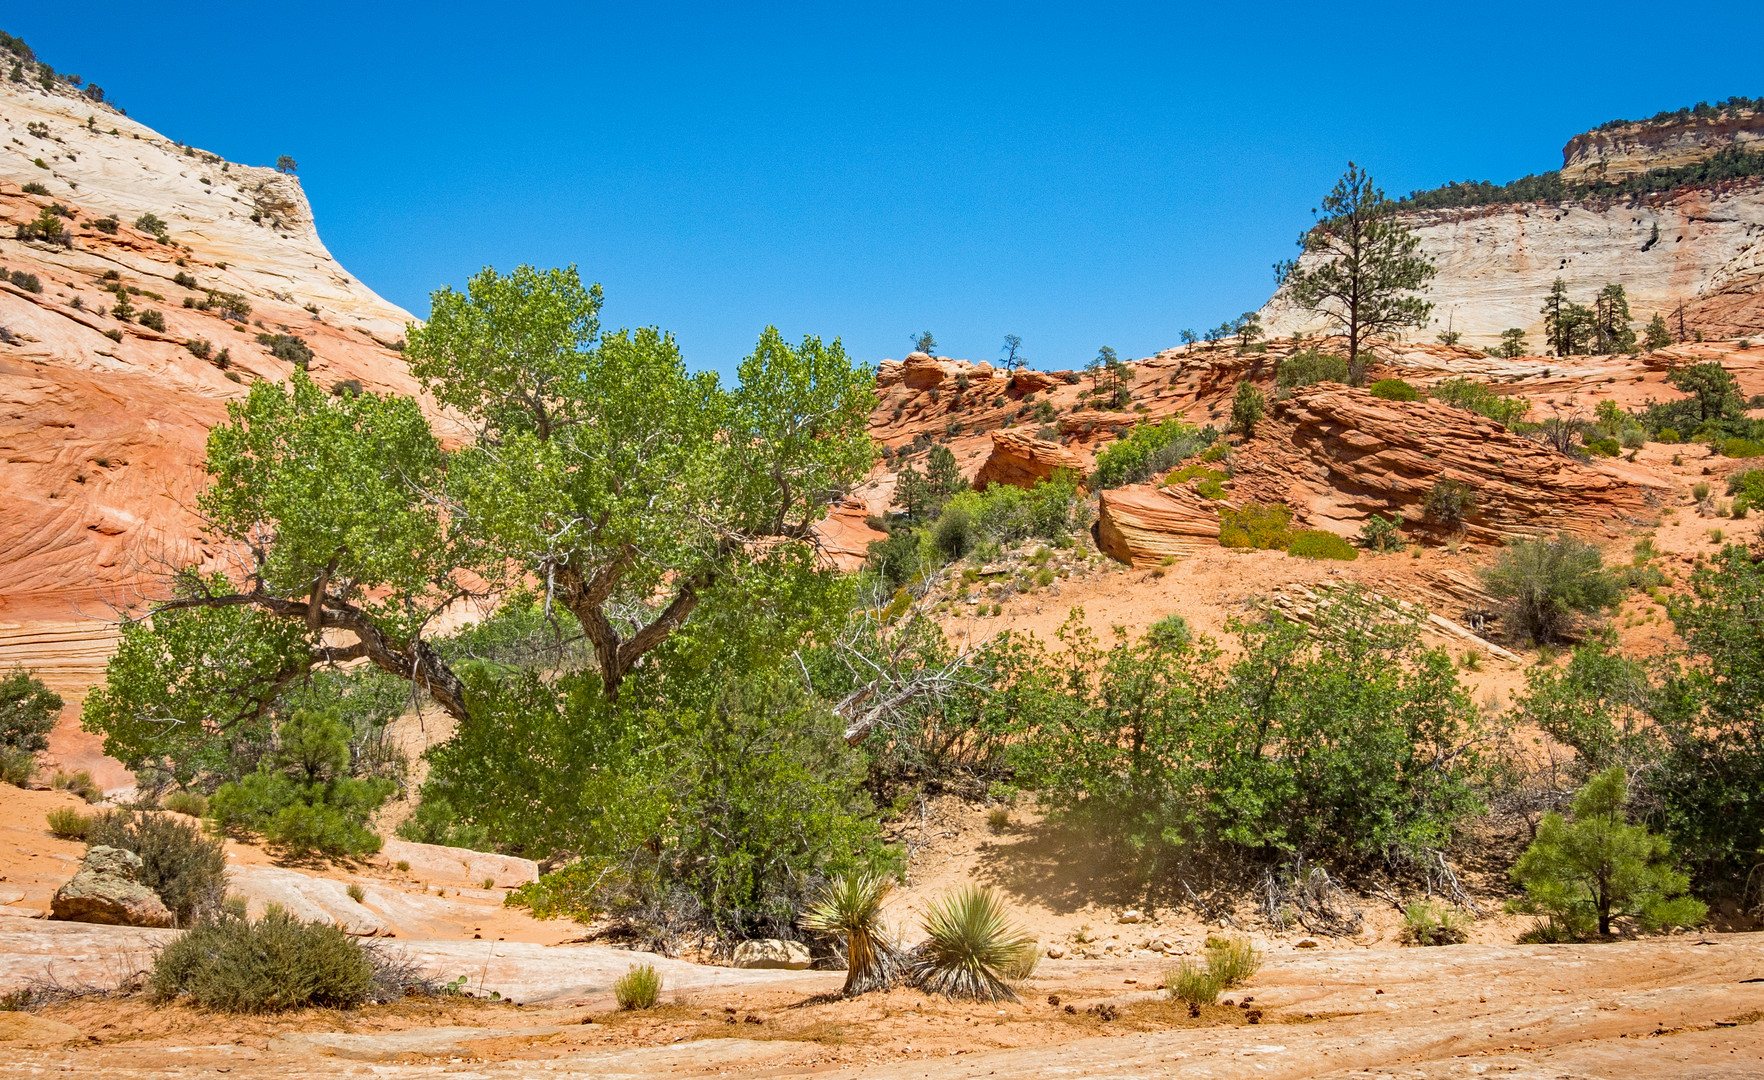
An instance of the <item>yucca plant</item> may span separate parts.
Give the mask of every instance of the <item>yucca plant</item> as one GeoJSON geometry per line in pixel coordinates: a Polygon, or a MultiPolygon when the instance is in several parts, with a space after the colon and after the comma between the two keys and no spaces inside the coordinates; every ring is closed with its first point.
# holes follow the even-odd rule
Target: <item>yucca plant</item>
{"type": "Polygon", "coordinates": [[[988,1001],[1019,1000],[1010,983],[1024,977],[1034,966],[1037,944],[1034,938],[1007,923],[1004,905],[993,892],[972,886],[938,898],[927,910],[923,925],[929,939],[914,951],[913,978],[922,989],[952,998],[988,1001]]]}
{"type": "Polygon", "coordinates": [[[885,874],[865,873],[836,877],[823,886],[814,903],[800,921],[804,929],[843,935],[846,941],[848,968],[843,994],[848,997],[876,990],[886,990],[898,980],[902,962],[899,953],[888,939],[881,917],[881,906],[892,886],[885,874]]]}

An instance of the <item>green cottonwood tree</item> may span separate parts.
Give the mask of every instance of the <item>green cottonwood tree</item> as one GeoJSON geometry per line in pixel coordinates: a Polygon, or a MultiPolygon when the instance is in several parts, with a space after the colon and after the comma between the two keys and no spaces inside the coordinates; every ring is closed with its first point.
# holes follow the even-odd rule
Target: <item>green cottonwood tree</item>
{"type": "Polygon", "coordinates": [[[1300,237],[1301,258],[1276,265],[1276,278],[1295,302],[1327,317],[1347,337],[1349,362],[1357,370],[1362,366],[1360,357],[1373,337],[1387,335],[1408,326],[1425,326],[1433,306],[1416,295],[1437,272],[1430,259],[1420,253],[1418,237],[1395,215],[1393,206],[1365,172],[1352,163],[1323,202],[1316,224],[1300,237]]]}
{"type": "Polygon", "coordinates": [[[461,599],[530,587],[575,616],[592,648],[598,692],[612,700],[634,665],[678,631],[707,598],[778,565],[800,566],[825,509],[870,468],[870,373],[851,364],[840,344],[811,337],[794,346],[768,327],[728,389],[711,373],[689,373],[671,337],[653,328],[600,335],[601,292],[570,269],[519,268],[506,276],[486,268],[459,293],[447,287],[434,294],[430,322],[407,333],[412,372],[465,428],[456,449],[442,447],[414,400],[370,394],[329,395],[297,371],[287,385],[259,384],[210,435],[206,464],[213,483],[199,500],[211,532],[237,566],[223,577],[184,572],[149,620],[126,625],[125,642],[85,717],[126,763],[162,752],[174,735],[199,743],[262,715],[283,685],[315,664],[362,658],[421,687],[455,718],[469,715],[465,683],[429,641],[438,614],[461,599]]]}

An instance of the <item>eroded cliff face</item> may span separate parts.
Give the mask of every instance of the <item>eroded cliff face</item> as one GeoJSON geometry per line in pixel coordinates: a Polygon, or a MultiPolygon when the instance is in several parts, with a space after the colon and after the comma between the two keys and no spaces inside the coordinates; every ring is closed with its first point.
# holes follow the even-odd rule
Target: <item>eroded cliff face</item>
{"type": "Polygon", "coordinates": [[[1577,135],[1564,146],[1562,176],[1569,181],[1615,180],[1657,169],[1690,165],[1729,147],[1753,148],[1764,143],[1764,112],[1735,108],[1710,117],[1688,117],[1661,122],[1643,121],[1611,126],[1577,135]]]}
{"type": "Polygon", "coordinates": [[[18,661],[38,668],[50,686],[77,700],[100,675],[110,648],[112,607],[130,605],[166,566],[204,558],[204,542],[193,508],[207,432],[256,380],[285,380],[295,367],[258,340],[259,335],[298,337],[311,350],[308,372],[320,386],[418,393],[398,350],[411,315],[379,297],[337,264],[320,240],[299,181],[269,169],[244,166],[176,144],[110,108],[27,84],[0,82],[0,328],[0,631],[0,669],[18,661]],[[48,210],[72,243],[17,239],[18,228],[48,210]],[[135,225],[147,213],[164,222],[164,235],[135,225]],[[119,318],[118,287],[135,313],[119,318]]]}

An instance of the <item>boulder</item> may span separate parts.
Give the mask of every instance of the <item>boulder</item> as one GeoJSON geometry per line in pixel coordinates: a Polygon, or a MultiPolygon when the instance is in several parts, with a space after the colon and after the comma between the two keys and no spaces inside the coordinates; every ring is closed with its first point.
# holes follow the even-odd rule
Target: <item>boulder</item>
{"type": "Polygon", "coordinates": [[[916,352],[907,355],[901,366],[902,381],[908,389],[928,390],[940,387],[946,379],[953,377],[955,366],[953,362],[916,352]]]}
{"type": "Polygon", "coordinates": [[[98,844],[89,849],[79,871],[55,893],[51,904],[53,917],[60,920],[125,926],[168,927],[175,921],[157,894],[137,880],[144,863],[135,853],[98,844]]]}
{"type": "Polygon", "coordinates": [[[1080,457],[1056,442],[1037,438],[1018,430],[1006,429],[991,432],[992,451],[975,476],[974,487],[980,490],[997,483],[1027,488],[1052,477],[1057,470],[1068,470],[1081,476],[1084,471],[1084,462],[1080,457]]]}
{"type": "Polygon", "coordinates": [[[1124,924],[1138,923],[1144,921],[1144,916],[1142,912],[1136,909],[1130,909],[1122,913],[1119,918],[1119,921],[1124,924]]]}
{"type": "Polygon", "coordinates": [[[1026,369],[1019,369],[1011,374],[1011,390],[1019,394],[1025,394],[1049,390],[1063,381],[1054,374],[1026,369]]]}
{"type": "Polygon", "coordinates": [[[733,966],[737,968],[803,970],[811,966],[811,957],[807,946],[800,942],[777,939],[760,939],[743,942],[735,951],[733,966]]]}
{"type": "Polygon", "coordinates": [[[1216,501],[1205,499],[1185,486],[1132,485],[1099,493],[1099,515],[1093,532],[1100,551],[1116,559],[1134,566],[1151,566],[1168,557],[1180,557],[1217,545],[1220,527],[1216,501]]]}

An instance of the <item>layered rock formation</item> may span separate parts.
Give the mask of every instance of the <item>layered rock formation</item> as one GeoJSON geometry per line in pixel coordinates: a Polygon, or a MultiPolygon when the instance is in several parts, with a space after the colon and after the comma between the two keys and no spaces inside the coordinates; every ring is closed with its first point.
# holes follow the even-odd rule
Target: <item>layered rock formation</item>
{"type": "Polygon", "coordinates": [[[1170,557],[1187,556],[1203,548],[1217,546],[1221,525],[1216,503],[1203,498],[1186,486],[1133,485],[1100,493],[1098,515],[1093,534],[1100,551],[1133,566],[1150,566],[1170,557]]]}
{"type": "Polygon", "coordinates": [[[1058,442],[1038,438],[1016,428],[990,432],[992,450],[973,480],[974,487],[980,490],[997,483],[1028,488],[1038,482],[1048,480],[1061,471],[1082,474],[1085,468],[1084,459],[1058,442]]]}
{"type": "Polygon", "coordinates": [[[1265,502],[1285,502],[1302,523],[1351,535],[1371,513],[1400,516],[1415,530],[1431,527],[1422,504],[1430,489],[1442,479],[1464,483],[1475,493],[1476,505],[1462,525],[1470,539],[1493,541],[1565,531],[1589,536],[1654,519],[1668,491],[1643,472],[1618,462],[1587,464],[1508,432],[1502,425],[1466,411],[1429,401],[1391,402],[1333,383],[1303,388],[1273,406],[1255,435],[1234,457],[1234,497],[1265,502]]]}
{"type": "Polygon", "coordinates": [[[1703,116],[1685,115],[1653,120],[1612,124],[1572,137],[1563,149],[1562,177],[1571,181],[1615,180],[1662,168],[1682,167],[1705,159],[1712,154],[1731,147],[1749,149],[1764,143],[1764,111],[1736,106],[1703,116]]]}

